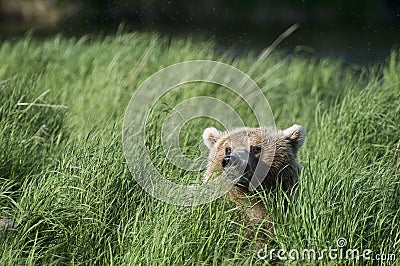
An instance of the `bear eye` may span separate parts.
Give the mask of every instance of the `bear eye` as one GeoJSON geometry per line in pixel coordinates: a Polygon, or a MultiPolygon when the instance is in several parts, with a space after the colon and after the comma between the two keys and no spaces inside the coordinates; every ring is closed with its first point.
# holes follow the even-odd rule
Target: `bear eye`
{"type": "Polygon", "coordinates": [[[230,155],[231,153],[231,148],[229,147],[227,147],[226,146],[225,151],[226,156],[230,155]]]}
{"type": "Polygon", "coordinates": [[[261,147],[259,146],[250,146],[250,153],[257,154],[259,154],[261,151],[261,147]]]}

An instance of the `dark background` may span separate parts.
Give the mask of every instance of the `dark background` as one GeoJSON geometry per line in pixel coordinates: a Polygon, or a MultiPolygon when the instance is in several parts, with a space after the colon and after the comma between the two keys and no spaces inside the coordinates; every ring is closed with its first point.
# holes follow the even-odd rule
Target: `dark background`
{"type": "Polygon", "coordinates": [[[350,62],[362,63],[380,60],[389,55],[391,49],[396,48],[400,40],[400,0],[288,0],[188,0],[170,1],[148,0],[86,0],[82,1],[50,0],[0,0],[0,33],[2,38],[16,38],[22,35],[28,30],[34,30],[37,35],[50,35],[60,32],[66,35],[82,35],[90,33],[114,34],[121,23],[125,24],[125,30],[134,31],[154,31],[166,36],[190,36],[202,39],[213,39],[221,49],[232,48],[240,52],[249,49],[260,50],[268,45],[282,32],[294,23],[299,23],[300,28],[279,46],[289,51],[301,50],[313,55],[322,56],[342,57],[350,62]]]}

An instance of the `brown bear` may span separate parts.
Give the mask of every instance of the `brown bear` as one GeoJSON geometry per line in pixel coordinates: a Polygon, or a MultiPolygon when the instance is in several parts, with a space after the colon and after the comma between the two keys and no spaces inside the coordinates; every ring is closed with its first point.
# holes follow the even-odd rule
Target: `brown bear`
{"type": "Polygon", "coordinates": [[[289,191],[297,182],[300,168],[297,162],[297,153],[304,141],[306,133],[303,127],[296,124],[284,130],[277,130],[271,127],[266,127],[254,128],[244,127],[222,132],[213,127],[205,129],[203,136],[203,140],[205,144],[209,149],[209,161],[205,175],[204,181],[208,182],[224,176],[235,184],[228,194],[230,199],[243,211],[246,222],[251,225],[262,226],[268,233],[272,233],[271,223],[266,220],[267,212],[259,197],[254,195],[256,191],[264,190],[265,192],[276,191],[280,188],[285,191],[289,191]],[[230,175],[221,175],[228,171],[230,175]]]}

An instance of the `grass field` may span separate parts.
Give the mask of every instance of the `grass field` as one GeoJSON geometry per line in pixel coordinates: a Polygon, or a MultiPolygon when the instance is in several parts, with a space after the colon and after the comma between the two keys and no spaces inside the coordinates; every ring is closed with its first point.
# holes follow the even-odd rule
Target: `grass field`
{"type": "MultiPolygon", "coordinates": [[[[19,40],[3,41],[0,48],[0,216],[12,219],[21,224],[17,229],[0,232],[0,265],[39,265],[56,264],[100,265],[230,265],[269,264],[268,260],[258,260],[254,240],[246,238],[245,226],[237,221],[229,203],[223,199],[196,207],[185,207],[170,205],[152,198],[136,182],[127,168],[122,147],[122,125],[125,109],[134,91],[147,77],[166,66],[186,60],[211,59],[231,64],[247,73],[258,59],[253,51],[235,57],[233,51],[216,51],[212,42],[176,38],[170,39],[149,33],[119,34],[109,37],[91,36],[77,39],[58,36],[42,39],[29,35],[19,40]]],[[[282,209],[281,198],[275,205],[269,197],[265,199],[276,234],[268,244],[268,249],[316,249],[337,248],[337,239],[346,238],[346,248],[363,250],[370,249],[373,254],[395,254],[400,262],[400,137],[400,52],[395,50],[385,62],[368,66],[349,65],[337,59],[319,59],[295,53],[288,57],[275,52],[259,64],[249,75],[256,80],[268,99],[278,128],[284,128],[296,123],[304,125],[309,136],[299,155],[303,170],[299,179],[298,196],[289,200],[288,210],[282,209]]],[[[149,151],[159,170],[174,180],[197,180],[201,174],[182,171],[169,164],[160,151],[158,131],[167,112],[162,107],[154,109],[150,129],[149,151]]],[[[205,119],[195,119],[182,129],[181,144],[188,156],[198,154],[202,131],[215,122],[205,119]]],[[[229,94],[211,85],[201,84],[198,90],[181,90],[164,99],[170,107],[187,98],[202,94],[225,100],[232,105],[229,94]]],[[[327,255],[320,261],[291,261],[296,264],[353,264],[376,265],[383,262],[375,260],[332,260],[327,255]]],[[[255,123],[245,105],[237,104],[237,112],[247,118],[248,126],[255,123]]]]}

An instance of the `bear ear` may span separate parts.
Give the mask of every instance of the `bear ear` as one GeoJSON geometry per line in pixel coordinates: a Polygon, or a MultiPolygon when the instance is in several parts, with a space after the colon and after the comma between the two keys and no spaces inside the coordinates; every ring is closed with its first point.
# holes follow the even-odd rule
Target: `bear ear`
{"type": "Polygon", "coordinates": [[[292,145],[294,149],[294,153],[297,153],[298,150],[304,142],[305,136],[306,136],[306,132],[304,128],[301,125],[295,124],[294,125],[284,130],[283,131],[284,136],[287,141],[292,145]]]}
{"type": "Polygon", "coordinates": [[[211,150],[217,141],[221,136],[221,132],[216,129],[217,128],[211,127],[210,128],[206,128],[203,133],[203,141],[206,146],[211,150]]]}

